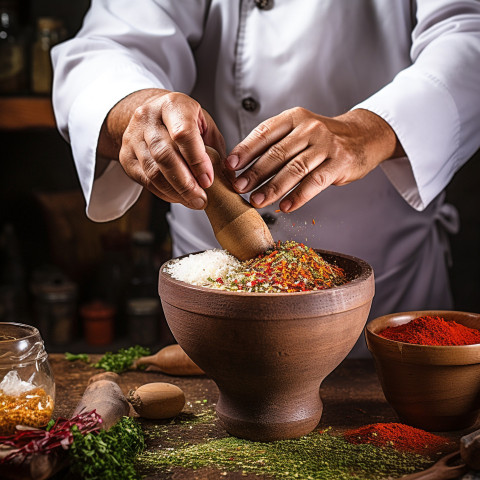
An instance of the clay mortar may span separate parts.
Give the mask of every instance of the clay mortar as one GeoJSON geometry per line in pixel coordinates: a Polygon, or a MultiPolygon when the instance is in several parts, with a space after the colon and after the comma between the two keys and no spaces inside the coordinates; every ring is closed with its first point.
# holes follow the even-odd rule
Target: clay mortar
{"type": "Polygon", "coordinates": [[[323,409],[319,388],[324,378],[336,368],[352,348],[362,331],[367,319],[374,293],[374,277],[372,269],[366,262],[357,258],[333,252],[318,251],[325,259],[336,264],[344,269],[350,281],[344,285],[326,290],[292,293],[256,293],[232,292],[191,285],[174,279],[165,270],[165,263],[159,271],[159,292],[166,319],[175,338],[191,359],[213,379],[219,388],[219,397],[216,409],[219,418],[228,432],[235,436],[257,441],[269,441],[299,437],[312,431],[319,422],[323,409]]]}

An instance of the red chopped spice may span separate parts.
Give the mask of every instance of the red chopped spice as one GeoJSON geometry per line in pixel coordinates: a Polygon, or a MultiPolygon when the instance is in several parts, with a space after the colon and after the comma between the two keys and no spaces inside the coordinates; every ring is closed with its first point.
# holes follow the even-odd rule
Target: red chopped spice
{"type": "Polygon", "coordinates": [[[416,318],[408,323],[393,327],[388,327],[378,334],[382,337],[393,340],[408,343],[424,345],[446,346],[451,345],[471,345],[480,343],[480,331],[476,329],[467,327],[454,321],[448,321],[441,317],[424,316],[416,318]]]}
{"type": "Polygon", "coordinates": [[[423,430],[399,423],[378,423],[364,426],[344,433],[344,438],[349,442],[355,444],[371,444],[380,447],[388,447],[393,448],[398,451],[416,453],[428,456],[447,452],[453,449],[454,444],[450,439],[427,432],[423,430]]]}

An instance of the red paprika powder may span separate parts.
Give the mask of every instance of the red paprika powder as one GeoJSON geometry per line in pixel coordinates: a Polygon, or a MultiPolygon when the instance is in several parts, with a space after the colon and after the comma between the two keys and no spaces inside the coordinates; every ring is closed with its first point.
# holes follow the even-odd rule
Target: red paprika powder
{"type": "Polygon", "coordinates": [[[357,429],[348,431],[344,433],[344,438],[349,442],[355,444],[372,444],[378,447],[388,447],[396,449],[398,451],[416,453],[428,456],[446,452],[453,449],[454,444],[450,439],[443,437],[412,427],[399,423],[378,423],[361,427],[357,429]]]}
{"type": "Polygon", "coordinates": [[[448,321],[441,317],[424,316],[416,318],[408,323],[393,327],[388,327],[378,334],[382,337],[393,340],[408,343],[424,345],[446,346],[451,345],[468,345],[480,343],[480,331],[476,329],[467,327],[454,321],[448,321]]]}

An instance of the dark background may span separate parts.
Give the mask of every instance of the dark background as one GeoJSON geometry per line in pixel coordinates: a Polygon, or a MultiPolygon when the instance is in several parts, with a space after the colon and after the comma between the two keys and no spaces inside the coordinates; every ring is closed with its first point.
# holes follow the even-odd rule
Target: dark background
{"type": "MultiPolygon", "coordinates": [[[[24,277],[27,307],[27,321],[35,322],[32,294],[29,287],[33,271],[45,265],[55,264],[55,256],[52,252],[52,245],[58,245],[58,239],[51,239],[55,234],[48,226],[48,218],[38,199],[39,194],[46,194],[79,191],[79,184],[69,147],[54,128],[24,130],[0,130],[0,136],[2,172],[0,176],[0,232],[7,223],[13,226],[17,237],[24,277]]],[[[480,196],[478,181],[480,177],[479,152],[459,171],[447,189],[447,199],[458,209],[461,219],[461,231],[451,238],[453,265],[450,272],[453,291],[457,309],[480,313],[480,215],[478,211],[480,196]]],[[[21,2],[20,19],[24,34],[33,42],[36,18],[42,16],[54,16],[62,19],[67,30],[67,36],[73,36],[81,25],[83,16],[89,5],[89,0],[77,0],[73,3],[62,0],[32,0],[21,2]]],[[[152,231],[155,237],[154,253],[156,266],[169,256],[169,237],[165,217],[168,206],[161,201],[152,197],[149,201],[149,220],[146,228],[152,231]]],[[[85,300],[86,285],[95,269],[95,261],[99,262],[103,259],[99,256],[82,272],[68,272],[80,286],[79,304],[85,300]]],[[[71,345],[62,346],[61,350],[69,349],[80,351],[92,348],[82,338],[82,324],[78,321],[76,333],[71,345]]],[[[125,343],[121,333],[117,333],[111,348],[125,343]]],[[[99,231],[105,232],[105,226],[91,225],[93,235],[100,235],[99,231]]],[[[158,341],[163,344],[171,338],[164,331],[158,341]]],[[[27,97],[32,95],[28,89],[18,94],[27,97]]],[[[77,215],[83,216],[83,204],[77,215]]],[[[112,229],[118,228],[118,223],[112,222],[112,229]]],[[[5,111],[0,111],[1,116],[10,114],[5,111]]]]}

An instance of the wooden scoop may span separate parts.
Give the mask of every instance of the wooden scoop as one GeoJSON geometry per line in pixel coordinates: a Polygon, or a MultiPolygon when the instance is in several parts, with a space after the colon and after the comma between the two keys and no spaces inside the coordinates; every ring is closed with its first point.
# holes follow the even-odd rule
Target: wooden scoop
{"type": "Polygon", "coordinates": [[[213,229],[216,239],[222,247],[241,261],[250,259],[272,247],[274,242],[269,229],[256,209],[234,191],[227,177],[219,155],[215,150],[207,147],[207,152],[211,158],[214,169],[214,182],[206,191],[208,201],[205,210],[213,229]]]}

